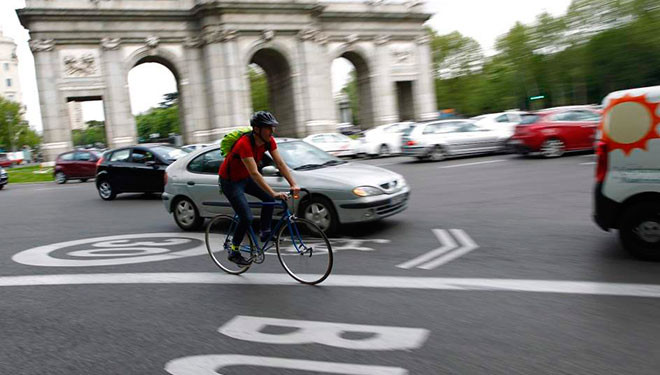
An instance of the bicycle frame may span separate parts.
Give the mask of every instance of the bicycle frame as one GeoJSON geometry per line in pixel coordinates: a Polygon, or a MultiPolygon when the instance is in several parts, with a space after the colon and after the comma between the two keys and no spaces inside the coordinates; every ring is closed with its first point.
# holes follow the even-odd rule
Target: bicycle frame
{"type": "MultiPolygon", "coordinates": [[[[298,253],[302,253],[299,245],[306,247],[303,241],[298,228],[292,221],[291,219],[296,217],[291,213],[287,201],[283,200],[278,202],[253,202],[252,204],[257,207],[270,206],[279,207],[285,210],[266,240],[261,245],[252,227],[248,226],[247,234],[255,245],[255,250],[257,251],[257,255],[261,255],[271,248],[270,242],[274,240],[274,236],[280,231],[283,225],[287,225],[291,234],[294,247],[298,253]],[[295,235],[300,243],[296,243],[293,237],[295,235]]],[[[229,229],[230,234],[234,232],[237,224],[240,219],[237,214],[234,214],[234,219],[229,229]]],[[[240,251],[252,254],[252,249],[241,246],[240,251]]]]}

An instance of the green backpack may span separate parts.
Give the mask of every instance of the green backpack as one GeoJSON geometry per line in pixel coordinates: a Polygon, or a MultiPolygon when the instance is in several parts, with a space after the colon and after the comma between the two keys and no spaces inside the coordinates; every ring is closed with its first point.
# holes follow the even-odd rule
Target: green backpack
{"type": "Polygon", "coordinates": [[[245,127],[233,131],[229,133],[224,136],[220,143],[221,154],[225,157],[230,153],[234,146],[237,141],[244,135],[250,134],[252,130],[250,127],[245,127]]]}

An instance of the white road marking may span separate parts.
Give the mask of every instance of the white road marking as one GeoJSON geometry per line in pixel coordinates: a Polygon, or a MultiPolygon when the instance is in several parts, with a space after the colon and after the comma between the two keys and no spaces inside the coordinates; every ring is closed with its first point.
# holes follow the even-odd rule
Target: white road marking
{"type": "Polygon", "coordinates": [[[218,329],[219,333],[238,340],[277,345],[320,344],[343,349],[375,351],[409,350],[421,348],[429,335],[428,329],[385,326],[367,325],[301,320],[281,319],[238,315],[218,329]],[[274,327],[297,328],[293,332],[282,334],[272,334],[261,332],[267,327],[274,327]],[[371,334],[367,338],[356,340],[342,337],[345,333],[356,332],[371,334]]]}
{"type": "Polygon", "coordinates": [[[459,168],[457,167],[471,166],[478,165],[496,163],[509,161],[506,159],[498,159],[496,160],[486,161],[470,163],[460,164],[438,167],[440,169],[459,168]]]}
{"type": "Polygon", "coordinates": [[[295,359],[255,356],[224,354],[206,355],[191,356],[172,360],[166,364],[165,370],[173,375],[221,375],[218,371],[231,367],[243,366],[287,369],[294,370],[301,370],[307,372],[349,375],[408,375],[408,371],[402,368],[367,365],[338,363],[295,359]]]}
{"type": "Polygon", "coordinates": [[[450,231],[457,240],[456,242],[449,233],[443,229],[434,229],[433,232],[442,246],[418,257],[398,265],[399,268],[408,269],[415,267],[428,270],[434,269],[470,252],[479,247],[463,230],[457,229],[451,229],[450,231]],[[457,242],[461,246],[457,248],[457,242]]]}
{"type": "MultiPolygon", "coordinates": [[[[119,235],[76,240],[46,245],[22,251],[13,256],[11,260],[25,265],[47,267],[86,267],[120,265],[172,260],[176,260],[186,257],[206,255],[205,237],[204,233],[179,233],[148,233],[119,235]],[[88,249],[73,248],[88,245],[88,249]],[[64,255],[69,258],[59,258],[54,255],[64,255]],[[175,252],[175,246],[180,249],[175,252]]],[[[334,253],[341,251],[373,251],[377,250],[368,243],[380,244],[389,243],[388,239],[370,239],[330,238],[334,253]]],[[[270,252],[266,255],[275,256],[275,252],[270,252]]]]}
{"type": "Polygon", "coordinates": [[[448,251],[453,249],[457,246],[455,242],[447,232],[446,230],[442,229],[433,229],[433,233],[435,234],[442,246],[438,248],[413,259],[398,265],[399,268],[408,269],[416,267],[437,257],[440,256],[448,251]]]}
{"type": "MultiPolygon", "coordinates": [[[[636,284],[578,281],[507,279],[407,277],[388,276],[332,275],[322,283],[321,287],[374,288],[393,289],[443,290],[464,291],[500,291],[592,295],[660,298],[660,284],[636,284]]],[[[255,273],[237,276],[214,273],[128,273],[106,274],[69,274],[8,276],[0,277],[0,287],[86,285],[125,284],[198,284],[287,286],[306,287],[284,274],[255,273]]]]}
{"type": "Polygon", "coordinates": [[[580,165],[595,165],[598,163],[594,162],[585,162],[583,163],[578,164],[580,165]]]}
{"type": "Polygon", "coordinates": [[[461,247],[439,258],[422,265],[418,268],[420,268],[428,270],[436,268],[462,256],[480,247],[462,230],[458,229],[452,229],[451,231],[453,235],[457,238],[459,242],[463,244],[461,247]]]}

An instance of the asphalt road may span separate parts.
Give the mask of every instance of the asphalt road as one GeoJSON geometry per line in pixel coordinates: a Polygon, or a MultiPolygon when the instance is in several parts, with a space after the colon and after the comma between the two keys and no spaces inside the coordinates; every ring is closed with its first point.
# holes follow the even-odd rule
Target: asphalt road
{"type": "Polygon", "coordinates": [[[409,209],[381,222],[344,228],[334,243],[337,248],[333,275],[318,288],[299,285],[285,274],[274,257],[240,277],[223,275],[201,250],[200,234],[181,233],[156,196],[121,195],[112,203],[100,200],[92,183],[8,185],[0,194],[0,374],[386,374],[657,374],[660,367],[660,264],[634,260],[621,249],[615,234],[601,231],[591,220],[594,156],[580,154],[552,160],[528,159],[507,155],[456,159],[437,163],[415,162],[403,157],[359,161],[402,173],[413,188],[409,209]],[[113,246],[124,250],[98,252],[113,246]]]}

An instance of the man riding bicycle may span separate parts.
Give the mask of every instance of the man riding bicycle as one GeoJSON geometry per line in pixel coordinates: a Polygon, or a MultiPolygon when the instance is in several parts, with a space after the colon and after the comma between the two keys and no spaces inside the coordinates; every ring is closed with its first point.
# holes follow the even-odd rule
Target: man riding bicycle
{"type": "MultiPolygon", "coordinates": [[[[245,195],[246,193],[258,198],[264,202],[273,202],[277,199],[287,199],[287,193],[274,191],[266,182],[259,172],[257,165],[262,159],[267,150],[280,172],[288,182],[295,197],[299,194],[300,190],[290,173],[288,168],[281,157],[277,149],[277,144],[272,136],[278,123],[274,116],[265,110],[254,113],[250,121],[252,132],[244,135],[238,139],[225,159],[219,170],[219,182],[221,190],[225,195],[239,218],[239,222],[233,236],[231,248],[227,259],[242,266],[251,264],[239,252],[240,245],[253,219],[252,213],[245,195]]],[[[260,240],[265,241],[270,235],[274,205],[264,205],[261,210],[260,229],[260,240]]]]}

